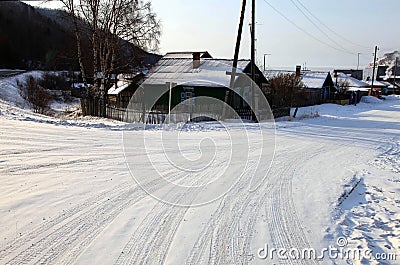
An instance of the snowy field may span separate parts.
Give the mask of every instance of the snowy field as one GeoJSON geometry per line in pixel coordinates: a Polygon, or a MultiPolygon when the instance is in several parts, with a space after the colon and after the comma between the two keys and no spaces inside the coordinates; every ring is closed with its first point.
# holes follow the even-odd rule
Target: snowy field
{"type": "MultiPolygon", "coordinates": [[[[253,153],[242,158],[248,161],[242,176],[225,196],[206,205],[195,207],[179,207],[161,202],[148,195],[133,179],[125,159],[123,135],[128,130],[130,137],[157,136],[162,132],[155,127],[144,132],[124,123],[92,118],[72,119],[58,119],[39,115],[8,102],[12,97],[8,92],[0,103],[0,264],[234,264],[400,264],[400,99],[390,96],[384,101],[368,100],[356,106],[341,106],[329,104],[301,109],[295,120],[279,119],[274,130],[270,124],[260,124],[264,134],[276,134],[275,156],[272,164],[253,161],[253,155],[257,153],[257,146],[251,146],[253,153]],[[309,258],[295,260],[287,257],[289,252],[294,255],[305,249],[315,249],[318,255],[330,246],[347,250],[359,249],[370,256],[351,258],[329,256],[326,251],[322,262],[309,258]],[[255,192],[249,192],[250,176],[256,166],[256,174],[268,174],[255,192]],[[287,250],[286,254],[277,249],[287,250]]],[[[186,127],[180,134],[183,152],[192,150],[199,146],[199,139],[212,138],[220,150],[230,151],[230,142],[225,141],[227,132],[231,135],[240,134],[240,128],[233,126],[227,130],[215,123],[204,123],[186,127]]],[[[155,149],[144,150],[137,141],[137,167],[144,156],[162,157],[155,149]]],[[[249,139],[257,141],[259,135],[254,124],[246,124],[249,139]]],[[[181,174],[177,169],[165,173],[172,181],[181,174]]],[[[156,183],[147,183],[146,189],[154,191],[163,188],[156,183]]],[[[214,177],[209,170],[197,175],[206,180],[214,177]]],[[[216,159],[222,166],[226,161],[227,155],[217,155],[216,159]]],[[[212,165],[211,172],[218,173],[219,165],[212,165]]],[[[192,159],[196,153],[187,153],[192,159]]],[[[200,193],[191,196],[206,196],[200,193]]],[[[168,194],[175,194],[172,188],[168,194]]]]}

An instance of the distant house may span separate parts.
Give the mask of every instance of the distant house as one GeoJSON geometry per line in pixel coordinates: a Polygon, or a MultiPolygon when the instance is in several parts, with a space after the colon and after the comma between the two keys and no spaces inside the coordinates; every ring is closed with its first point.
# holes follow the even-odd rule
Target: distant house
{"type": "Polygon", "coordinates": [[[334,72],[346,74],[344,75],[349,76],[358,80],[363,80],[363,70],[346,69],[335,69],[334,72]]]}
{"type": "MultiPolygon", "coordinates": [[[[223,59],[215,59],[207,52],[181,52],[177,53],[167,53],[150,71],[142,85],[145,90],[145,94],[156,94],[161,91],[162,96],[152,108],[161,111],[166,111],[169,104],[169,94],[165,92],[167,83],[173,83],[171,102],[172,107],[173,107],[189,99],[202,96],[209,97],[225,101],[226,92],[230,86],[230,81],[231,77],[228,73],[232,71],[233,60],[223,59]]],[[[250,60],[239,60],[235,80],[235,93],[229,93],[228,102],[234,109],[248,108],[246,101],[242,98],[249,99],[250,87],[241,87],[240,84],[244,77],[247,79],[251,71],[252,64],[250,60]]],[[[256,72],[256,77],[254,81],[261,87],[266,80],[258,67],[254,65],[256,72]]]]}
{"type": "Polygon", "coordinates": [[[118,75],[114,82],[115,82],[110,89],[109,88],[107,94],[108,96],[108,105],[115,108],[126,108],[128,105],[130,100],[136,91],[145,76],[143,72],[138,72],[134,74],[122,74],[118,75]]]}
{"type": "MultiPolygon", "coordinates": [[[[373,89],[380,92],[381,91],[384,89],[388,88],[390,85],[389,83],[382,81],[374,80],[373,85],[373,89]]],[[[372,85],[372,81],[370,80],[365,82],[371,87],[372,85]]]]}
{"type": "Polygon", "coordinates": [[[368,83],[364,81],[359,80],[349,75],[347,75],[343,73],[338,73],[336,77],[334,77],[335,82],[337,83],[341,93],[342,93],[342,104],[346,104],[350,103],[349,99],[351,98],[350,94],[354,92],[356,92],[357,98],[357,102],[359,102],[361,98],[361,97],[369,95],[371,84],[368,83]]]}
{"type": "Polygon", "coordinates": [[[297,67],[296,71],[269,70],[265,71],[264,75],[268,81],[269,80],[281,74],[290,74],[300,76],[303,86],[302,93],[297,93],[297,98],[295,98],[293,104],[296,106],[303,106],[320,104],[325,102],[333,97],[332,95],[337,91],[331,75],[329,72],[301,71],[301,67],[297,67]],[[298,95],[302,94],[302,98],[298,95]]]}
{"type": "Polygon", "coordinates": [[[336,90],[331,74],[328,72],[320,72],[306,71],[301,74],[303,83],[307,89],[322,90],[324,91],[324,94],[325,98],[329,97],[330,93],[335,92],[336,90]]]}
{"type": "Polygon", "coordinates": [[[347,75],[343,73],[338,73],[336,78],[334,78],[334,81],[338,83],[337,84],[338,86],[342,85],[349,91],[369,91],[371,85],[368,83],[355,78],[349,75],[347,75]]]}

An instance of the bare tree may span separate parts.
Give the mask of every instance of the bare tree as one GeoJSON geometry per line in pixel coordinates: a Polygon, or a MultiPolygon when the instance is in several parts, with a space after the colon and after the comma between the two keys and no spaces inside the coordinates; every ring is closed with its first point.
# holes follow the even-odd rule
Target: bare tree
{"type": "Polygon", "coordinates": [[[278,108],[291,107],[295,105],[298,98],[304,96],[303,90],[304,86],[302,82],[301,77],[297,76],[294,74],[278,74],[278,75],[270,79],[268,85],[262,89],[270,104],[274,108],[278,108]]]}
{"type": "Polygon", "coordinates": [[[341,80],[338,83],[339,88],[340,86],[341,92],[342,93],[346,93],[350,87],[350,82],[347,80],[341,80]]]}
{"type": "Polygon", "coordinates": [[[52,99],[51,93],[40,85],[41,80],[33,77],[34,76],[30,75],[26,77],[24,82],[17,82],[20,91],[20,95],[27,101],[32,104],[32,106],[35,112],[43,114],[50,108],[50,103],[52,99]]]}
{"type": "Polygon", "coordinates": [[[161,28],[160,23],[152,9],[150,0],[61,0],[68,13],[72,16],[77,45],[78,58],[83,78],[87,91],[102,101],[102,116],[105,116],[106,90],[111,81],[111,75],[115,74],[119,71],[121,66],[117,62],[119,54],[125,44],[132,43],[138,47],[148,51],[154,51],[158,49],[161,28]],[[91,47],[90,47],[93,60],[91,65],[85,65],[83,61],[82,42],[82,37],[87,37],[90,41],[91,47]],[[93,87],[89,88],[87,84],[87,73],[92,73],[93,77],[93,87]],[[98,83],[98,78],[102,80],[98,83]],[[82,26],[84,22],[86,26],[82,26]]]}

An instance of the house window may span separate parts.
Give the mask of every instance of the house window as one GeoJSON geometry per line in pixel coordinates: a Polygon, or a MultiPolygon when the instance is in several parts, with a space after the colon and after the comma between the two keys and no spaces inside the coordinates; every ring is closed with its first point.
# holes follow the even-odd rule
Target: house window
{"type": "Polygon", "coordinates": [[[192,96],[193,92],[185,92],[185,98],[186,100],[192,98],[192,96]]]}
{"type": "Polygon", "coordinates": [[[185,87],[184,86],[183,91],[181,94],[181,102],[185,102],[185,104],[194,104],[195,93],[194,92],[194,88],[190,87],[185,87]]]}

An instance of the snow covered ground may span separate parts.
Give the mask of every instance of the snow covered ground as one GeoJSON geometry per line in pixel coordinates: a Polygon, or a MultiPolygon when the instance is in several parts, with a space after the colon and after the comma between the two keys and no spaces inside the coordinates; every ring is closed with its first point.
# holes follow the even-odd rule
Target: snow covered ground
{"type": "MultiPolygon", "coordinates": [[[[257,146],[252,146],[250,155],[243,151],[243,159],[248,161],[241,177],[224,197],[202,206],[194,207],[180,207],[160,202],[143,191],[133,179],[125,160],[123,135],[128,130],[130,137],[157,136],[164,131],[154,127],[143,132],[132,125],[103,119],[88,118],[84,119],[53,118],[31,113],[7,102],[10,98],[3,97],[0,106],[0,264],[50,263],[69,264],[278,264],[400,264],[400,99],[390,96],[385,101],[361,103],[356,106],[341,106],[329,104],[300,109],[296,119],[281,119],[273,129],[270,124],[260,124],[265,134],[276,134],[275,156],[271,166],[263,161],[257,165],[257,146]],[[318,254],[330,246],[347,250],[359,249],[367,253],[385,255],[393,260],[348,259],[325,254],[322,263],[312,259],[283,259],[305,249],[314,249],[318,254]],[[255,192],[249,192],[250,172],[269,173],[255,192]]],[[[226,153],[232,148],[226,138],[227,132],[232,136],[242,133],[240,127],[234,124],[227,130],[215,122],[187,126],[179,134],[182,144],[179,150],[195,160],[199,146],[207,149],[209,142],[198,142],[208,137],[224,154],[217,154],[215,158],[222,166],[228,160],[226,153]]],[[[144,156],[163,157],[158,151],[142,149],[138,140],[136,157],[139,165],[144,156]]],[[[260,137],[255,124],[245,124],[250,141],[256,144],[260,137]]],[[[183,175],[177,168],[164,173],[173,181],[183,175]]],[[[205,171],[194,175],[206,180],[215,176],[205,171]]],[[[163,189],[156,183],[147,183],[146,190],[163,189]]],[[[213,164],[211,170],[216,174],[224,167],[213,164]]]]}
{"type": "MultiPolygon", "coordinates": [[[[21,96],[20,91],[18,84],[21,84],[25,82],[27,77],[30,76],[34,77],[36,79],[41,79],[44,73],[43,71],[28,71],[21,74],[14,75],[9,77],[0,77],[0,99],[12,106],[15,106],[27,110],[32,110],[32,105],[28,102],[21,96]]],[[[52,116],[61,117],[67,114],[71,116],[75,114],[79,111],[80,105],[80,101],[78,98],[70,97],[70,102],[66,102],[63,100],[61,95],[58,100],[54,99],[50,102],[50,108],[47,112],[52,116]]],[[[53,93],[61,94],[62,96],[62,91],[53,91],[53,93]]],[[[53,74],[57,74],[57,72],[47,72],[53,74]]],[[[0,69],[0,72],[4,71],[0,69]]]]}

